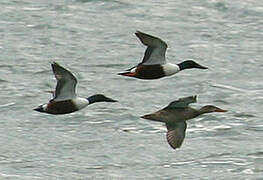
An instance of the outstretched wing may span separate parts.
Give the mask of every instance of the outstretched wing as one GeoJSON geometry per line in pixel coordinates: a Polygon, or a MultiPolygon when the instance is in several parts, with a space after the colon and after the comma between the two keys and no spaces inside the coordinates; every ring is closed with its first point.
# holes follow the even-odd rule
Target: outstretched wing
{"type": "Polygon", "coordinates": [[[167,44],[162,40],[158,38],[148,34],[138,31],[136,31],[135,35],[139,38],[142,43],[147,46],[147,48],[145,52],[144,57],[141,63],[144,65],[165,64],[164,63],[166,62],[165,57],[166,50],[167,48],[167,44]]]}
{"type": "Polygon", "coordinates": [[[54,99],[52,100],[57,101],[59,101],[71,99],[75,97],[76,97],[75,89],[77,82],[77,80],[72,73],[67,70],[55,62],[51,64],[53,71],[54,74],[57,81],[57,82],[54,99]]]}
{"type": "Polygon", "coordinates": [[[197,98],[196,94],[195,96],[191,96],[180,98],[177,100],[170,103],[166,108],[170,109],[177,108],[184,108],[188,107],[189,104],[194,103],[198,100],[196,100],[197,98]]]}
{"type": "Polygon", "coordinates": [[[168,144],[174,149],[179,148],[182,144],[184,140],[185,136],[185,132],[187,127],[187,125],[185,121],[181,121],[183,122],[179,122],[171,124],[166,123],[167,130],[168,130],[167,134],[166,138],[167,137],[168,144]]]}

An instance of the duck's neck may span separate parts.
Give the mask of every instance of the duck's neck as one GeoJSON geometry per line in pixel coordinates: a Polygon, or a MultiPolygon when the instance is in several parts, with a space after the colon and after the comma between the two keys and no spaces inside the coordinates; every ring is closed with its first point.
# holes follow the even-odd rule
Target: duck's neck
{"type": "Polygon", "coordinates": [[[195,118],[203,113],[198,110],[193,108],[188,107],[190,108],[186,108],[186,110],[184,110],[183,116],[182,120],[189,120],[195,118]]]}
{"type": "Polygon", "coordinates": [[[91,96],[87,98],[87,99],[89,103],[90,104],[91,104],[99,102],[116,102],[102,95],[98,94],[95,95],[91,96]]]}
{"type": "Polygon", "coordinates": [[[204,109],[200,108],[200,109],[189,108],[189,112],[190,110],[189,114],[190,116],[186,119],[191,119],[203,114],[208,113],[210,112],[208,112],[204,109]]]}

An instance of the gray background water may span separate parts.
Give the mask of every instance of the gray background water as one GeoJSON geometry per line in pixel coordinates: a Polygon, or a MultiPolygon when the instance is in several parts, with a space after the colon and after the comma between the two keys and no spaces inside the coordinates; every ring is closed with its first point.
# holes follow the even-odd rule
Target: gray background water
{"type": "Polygon", "coordinates": [[[263,95],[262,71],[263,67],[262,57],[263,35],[263,2],[259,0],[180,0],[152,1],[131,0],[56,0],[5,0],[0,2],[0,85],[1,91],[0,116],[0,179],[231,179],[263,179],[263,125],[262,121],[263,95]],[[173,63],[178,63],[185,59],[194,59],[201,64],[209,67],[209,70],[186,70],[172,77],[151,81],[146,81],[118,76],[115,74],[134,65],[142,59],[145,48],[133,34],[137,29],[160,37],[168,43],[167,59],[173,63]],[[37,106],[48,101],[52,96],[43,91],[54,89],[56,83],[49,64],[56,61],[74,73],[79,82],[77,89],[79,95],[85,97],[98,93],[103,93],[108,96],[119,100],[119,103],[101,103],[92,105],[85,109],[69,115],[55,116],[31,111],[37,106]],[[208,114],[189,121],[185,141],[181,148],[175,151],[166,142],[166,129],[163,124],[140,119],[141,115],[158,110],[177,98],[198,94],[198,103],[194,107],[210,104],[229,110],[229,112],[208,114]]]}

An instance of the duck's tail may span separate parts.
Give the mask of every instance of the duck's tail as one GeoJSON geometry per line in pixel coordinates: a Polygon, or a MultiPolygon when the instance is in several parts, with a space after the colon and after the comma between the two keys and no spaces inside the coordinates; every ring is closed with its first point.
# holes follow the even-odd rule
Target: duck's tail
{"type": "Polygon", "coordinates": [[[128,71],[126,72],[121,72],[117,74],[119,75],[131,77],[135,77],[135,72],[132,72],[128,71]]]}
{"type": "Polygon", "coordinates": [[[154,121],[163,122],[163,120],[159,117],[158,113],[151,113],[153,114],[148,114],[141,116],[141,118],[154,121]]]}

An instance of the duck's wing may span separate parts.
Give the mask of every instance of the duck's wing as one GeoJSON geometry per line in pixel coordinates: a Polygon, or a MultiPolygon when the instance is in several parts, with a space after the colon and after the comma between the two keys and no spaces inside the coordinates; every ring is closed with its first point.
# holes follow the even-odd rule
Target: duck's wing
{"type": "Polygon", "coordinates": [[[194,103],[197,101],[197,96],[195,95],[196,96],[191,96],[180,98],[177,100],[170,103],[166,108],[170,109],[179,108],[187,108],[189,104],[194,103]]]}
{"type": "Polygon", "coordinates": [[[71,99],[75,97],[76,97],[75,89],[77,82],[77,80],[72,73],[67,70],[55,62],[51,64],[53,72],[57,81],[56,89],[55,90],[54,101],[59,101],[71,99]]]}
{"type": "Polygon", "coordinates": [[[167,47],[167,44],[162,40],[158,38],[148,34],[138,31],[136,31],[135,34],[140,40],[143,44],[147,46],[147,48],[144,54],[144,57],[141,63],[144,65],[165,64],[166,60],[165,59],[165,55],[167,47]]]}
{"type": "Polygon", "coordinates": [[[167,130],[168,130],[167,134],[166,138],[167,137],[168,144],[174,149],[179,148],[182,144],[184,140],[185,136],[185,132],[187,127],[187,125],[185,121],[181,121],[183,122],[179,122],[171,124],[166,123],[167,130]]]}

